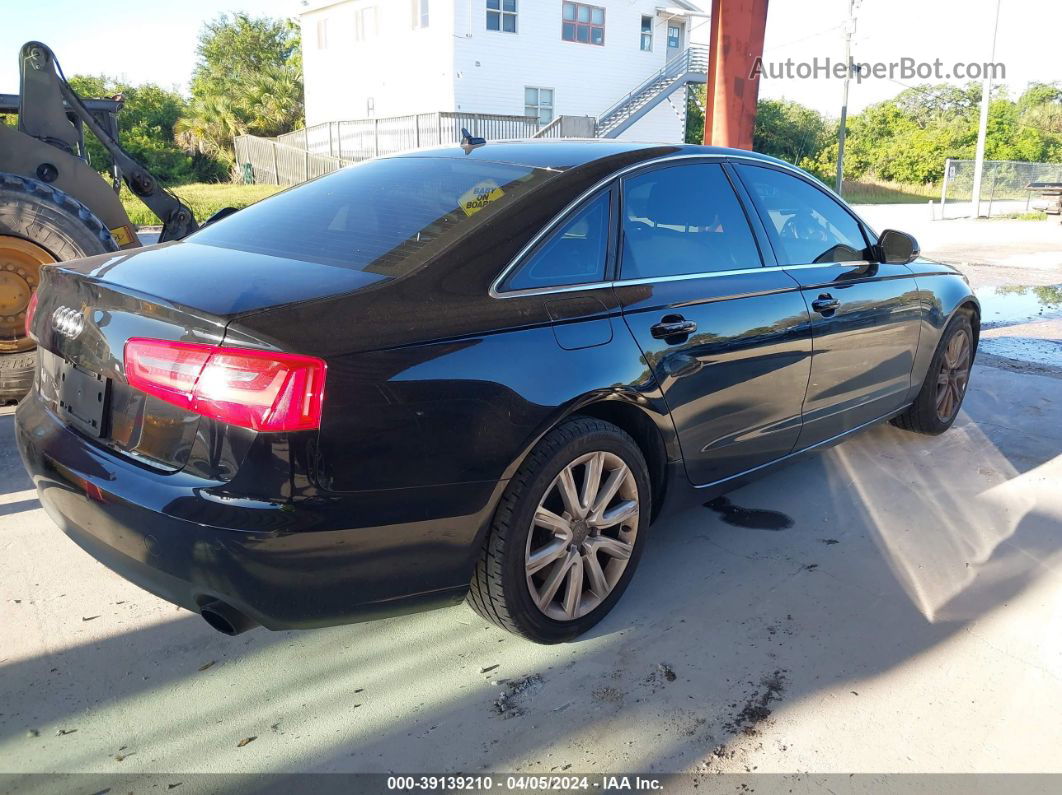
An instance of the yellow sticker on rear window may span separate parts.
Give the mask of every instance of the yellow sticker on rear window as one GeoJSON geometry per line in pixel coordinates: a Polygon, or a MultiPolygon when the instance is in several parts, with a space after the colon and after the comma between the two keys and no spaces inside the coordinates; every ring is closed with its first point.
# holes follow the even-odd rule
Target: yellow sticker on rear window
{"type": "Polygon", "coordinates": [[[483,180],[475,185],[460,197],[459,202],[461,208],[467,216],[471,216],[485,207],[490,203],[503,197],[504,193],[494,180],[483,180]]]}

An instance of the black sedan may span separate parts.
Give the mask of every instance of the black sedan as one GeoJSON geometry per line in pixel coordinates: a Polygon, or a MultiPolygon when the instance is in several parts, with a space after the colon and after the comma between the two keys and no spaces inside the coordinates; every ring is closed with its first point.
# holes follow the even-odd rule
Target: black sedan
{"type": "Polygon", "coordinates": [[[980,309],[964,278],[947,266],[920,259],[914,239],[893,230],[877,235],[822,184],[784,162],[742,151],[700,147],[564,141],[496,143],[422,151],[370,161],[300,186],[213,223],[186,240],[46,267],[29,328],[41,347],[36,385],[17,411],[18,446],[51,518],[90,554],[137,584],[194,612],[223,632],[324,626],[466,601],[488,621],[539,642],[571,639],[602,619],[625,590],[647,541],[650,523],[663,512],[714,496],[779,463],[883,420],[923,434],[944,432],[959,413],[977,343],[980,309]]]}

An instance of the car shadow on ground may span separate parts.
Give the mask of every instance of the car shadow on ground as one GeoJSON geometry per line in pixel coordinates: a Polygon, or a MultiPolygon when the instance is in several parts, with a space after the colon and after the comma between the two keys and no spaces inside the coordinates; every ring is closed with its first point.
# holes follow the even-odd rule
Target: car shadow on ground
{"type": "MultiPolygon", "coordinates": [[[[787,705],[823,696],[858,698],[863,683],[924,660],[930,651],[1019,594],[1060,559],[1057,502],[1045,509],[1042,475],[1059,454],[1058,420],[1062,414],[1036,380],[1025,381],[1020,410],[1012,402],[1013,376],[978,367],[963,418],[948,435],[923,438],[885,426],[863,433],[837,448],[811,456],[727,496],[734,510],[725,516],[704,506],[655,524],[637,576],[616,610],[582,641],[553,647],[533,646],[484,624],[464,607],[362,625],[299,633],[256,631],[233,639],[218,635],[190,615],[0,665],[5,707],[0,718],[0,770],[197,771],[551,771],[751,769],[764,743],[785,750],[785,734],[771,728],[787,705]],[[774,531],[740,519],[764,509],[790,519],[774,531]]],[[[0,424],[0,438],[10,439],[10,424],[0,424]]]]}

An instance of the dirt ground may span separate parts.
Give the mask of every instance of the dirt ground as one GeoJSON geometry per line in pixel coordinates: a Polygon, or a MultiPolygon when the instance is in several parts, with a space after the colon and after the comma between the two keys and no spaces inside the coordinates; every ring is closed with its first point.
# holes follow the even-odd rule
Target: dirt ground
{"type": "Polygon", "coordinates": [[[929,222],[926,207],[866,210],[878,230],[891,224],[919,235],[926,253],[942,252],[965,267],[985,305],[985,348],[956,428],[930,439],[882,426],[655,527],[637,575],[615,611],[582,641],[553,647],[532,646],[486,625],[465,606],[381,622],[300,633],[256,631],[231,639],[111,574],[61,535],[42,512],[14,451],[11,410],[0,413],[0,771],[149,772],[167,786],[194,772],[358,771],[715,772],[1062,772],[1062,491],[1062,394],[1057,307],[1048,288],[1062,283],[1062,227],[1048,222],[929,222]],[[982,234],[1003,254],[983,257],[982,234]]]}

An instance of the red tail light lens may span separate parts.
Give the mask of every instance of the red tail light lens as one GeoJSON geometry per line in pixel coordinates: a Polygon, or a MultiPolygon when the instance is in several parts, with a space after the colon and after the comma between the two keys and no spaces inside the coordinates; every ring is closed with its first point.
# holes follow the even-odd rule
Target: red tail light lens
{"type": "Polygon", "coordinates": [[[126,377],[130,385],[167,402],[229,424],[268,432],[310,430],[320,428],[326,369],[325,362],[315,357],[191,343],[133,338],[126,343],[124,354],[126,377]]]}
{"type": "Polygon", "coordinates": [[[32,322],[36,312],[38,304],[38,295],[36,291],[34,291],[31,296],[28,303],[25,318],[25,331],[27,336],[33,339],[36,339],[31,330],[32,322]]]}

